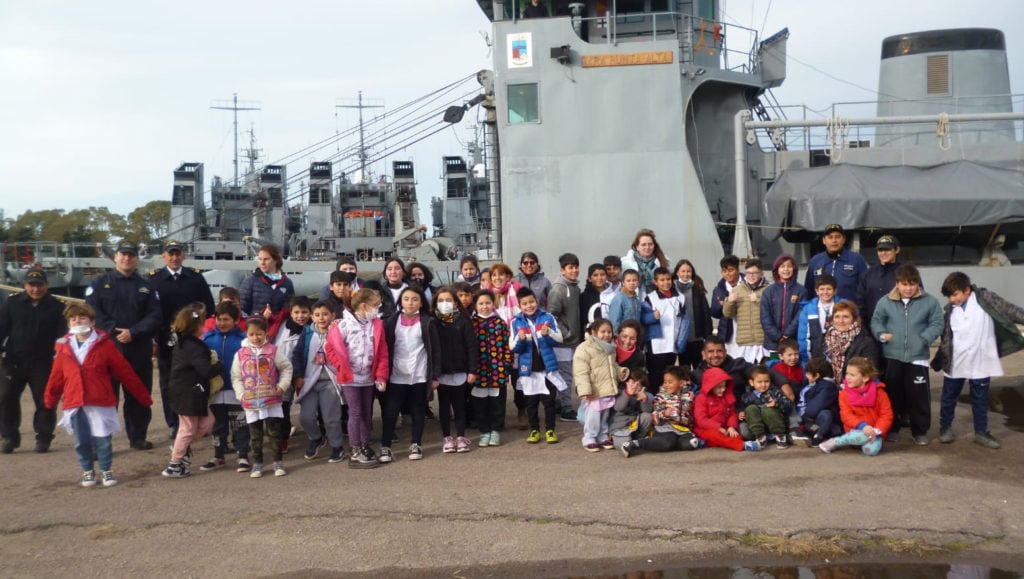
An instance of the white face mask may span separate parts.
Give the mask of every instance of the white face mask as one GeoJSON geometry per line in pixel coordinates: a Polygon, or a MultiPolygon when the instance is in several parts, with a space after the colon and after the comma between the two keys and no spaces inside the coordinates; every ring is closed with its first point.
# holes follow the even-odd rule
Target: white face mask
{"type": "Polygon", "coordinates": [[[79,335],[88,334],[92,331],[92,327],[88,325],[78,325],[69,327],[69,332],[72,334],[79,335]]]}
{"type": "Polygon", "coordinates": [[[439,314],[445,315],[449,315],[453,313],[454,309],[454,302],[437,302],[437,310],[439,314]]]}
{"type": "Polygon", "coordinates": [[[368,319],[376,319],[381,317],[380,310],[380,306],[373,308],[368,312],[368,319]]]}

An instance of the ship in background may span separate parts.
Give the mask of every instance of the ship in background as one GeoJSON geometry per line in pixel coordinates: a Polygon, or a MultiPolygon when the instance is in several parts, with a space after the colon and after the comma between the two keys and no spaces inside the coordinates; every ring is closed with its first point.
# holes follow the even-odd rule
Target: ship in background
{"type": "MultiPolygon", "coordinates": [[[[707,280],[713,280],[723,253],[770,257],[787,250],[803,262],[817,250],[816,233],[833,221],[850,230],[851,245],[873,262],[873,243],[884,231],[901,237],[904,258],[923,264],[926,285],[936,289],[952,266],[1018,302],[1024,302],[1024,289],[1013,283],[1019,267],[981,267],[976,264],[1008,265],[1023,259],[1024,190],[1020,95],[1011,95],[1004,37],[997,29],[928,30],[884,39],[878,91],[883,102],[835,104],[827,115],[777,104],[770,91],[785,82],[787,29],[762,39],[756,30],[723,22],[716,0],[596,0],[549,3],[550,18],[521,19],[513,1],[477,0],[493,26],[494,68],[478,74],[479,95],[445,113],[446,121],[455,122],[472,106],[484,107],[484,141],[465,158],[445,158],[443,196],[430,202],[436,238],[427,238],[394,193],[400,176],[396,165],[391,183],[366,182],[315,162],[308,167],[309,188],[297,210],[288,206],[289,192],[274,193],[275,173],[285,185],[285,166],[262,168],[255,196],[206,205],[202,200],[202,177],[192,183],[192,201],[176,203],[176,219],[193,219],[191,262],[232,286],[252,269],[253,248],[265,239],[286,247],[288,275],[322,285],[337,253],[356,256],[363,272],[378,272],[379,260],[390,254],[420,260],[447,271],[464,252],[509,262],[528,249],[538,253],[551,270],[558,254],[574,250],[585,264],[625,252],[638,228],[653,228],[670,259],[690,258],[707,280]]],[[[415,181],[410,163],[407,181],[415,204],[415,181]]],[[[197,175],[196,164],[180,173],[197,175]]],[[[189,226],[180,220],[171,231],[189,226]]]]}

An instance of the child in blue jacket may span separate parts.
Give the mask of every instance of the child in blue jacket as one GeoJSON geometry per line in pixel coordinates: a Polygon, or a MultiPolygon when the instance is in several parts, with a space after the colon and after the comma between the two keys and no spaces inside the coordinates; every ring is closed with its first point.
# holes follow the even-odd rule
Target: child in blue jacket
{"type": "MultiPolygon", "coordinates": [[[[243,409],[232,388],[224,386],[214,397],[209,406],[215,420],[211,433],[215,456],[210,461],[201,466],[200,470],[205,471],[217,469],[225,465],[225,457],[228,446],[228,438],[230,434],[238,454],[238,472],[248,472],[251,466],[248,459],[250,436],[243,409]]],[[[222,301],[215,307],[215,328],[203,334],[203,342],[212,350],[216,352],[224,367],[222,373],[226,386],[231,384],[230,373],[235,356],[246,336],[243,330],[238,327],[240,309],[232,301],[222,301]]]]}
{"type": "Polygon", "coordinates": [[[523,286],[516,294],[521,312],[511,320],[511,350],[519,356],[519,376],[516,388],[522,391],[531,432],[527,439],[528,443],[538,443],[541,437],[538,408],[542,403],[545,413],[545,439],[547,443],[557,443],[558,439],[555,433],[555,404],[556,390],[564,390],[568,387],[559,374],[554,348],[563,339],[553,315],[541,309],[533,291],[523,286]]]}

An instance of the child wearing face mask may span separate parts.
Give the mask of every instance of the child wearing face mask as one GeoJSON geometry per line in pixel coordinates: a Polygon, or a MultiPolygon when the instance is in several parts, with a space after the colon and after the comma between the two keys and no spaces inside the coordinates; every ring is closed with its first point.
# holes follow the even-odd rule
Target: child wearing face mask
{"type": "Polygon", "coordinates": [[[336,378],[349,408],[348,433],[351,449],[349,467],[354,468],[372,468],[380,464],[369,444],[371,428],[374,390],[384,392],[389,375],[389,354],[382,322],[379,315],[381,304],[380,294],[374,289],[361,289],[354,293],[351,299],[351,309],[345,311],[342,317],[328,332],[326,354],[327,360],[337,371],[336,378]]]}
{"type": "Polygon", "coordinates": [[[58,424],[75,437],[75,451],[83,472],[80,481],[82,487],[96,486],[94,464],[98,461],[101,471],[101,482],[104,487],[110,487],[118,482],[112,471],[112,435],[121,430],[117,415],[117,400],[111,387],[111,375],[121,382],[128,393],[144,406],[151,406],[152,400],[142,383],[107,334],[95,329],[95,312],[89,305],[70,304],[64,311],[70,332],[56,342],[56,355],[44,395],[45,406],[52,410],[62,401],[63,414],[58,424]]]}
{"type": "Polygon", "coordinates": [[[438,329],[441,351],[441,373],[437,392],[439,401],[439,419],[444,439],[442,453],[465,452],[470,451],[470,440],[465,436],[466,422],[466,390],[475,384],[479,376],[479,352],[472,324],[468,318],[462,314],[455,291],[449,287],[443,287],[437,291],[434,297],[434,311],[439,323],[438,329]],[[455,423],[457,437],[452,438],[451,425],[452,416],[455,423]]]}

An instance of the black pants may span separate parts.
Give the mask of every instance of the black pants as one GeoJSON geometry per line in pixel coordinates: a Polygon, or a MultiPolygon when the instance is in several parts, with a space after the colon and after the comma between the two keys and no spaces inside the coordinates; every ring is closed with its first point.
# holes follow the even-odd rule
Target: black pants
{"type": "Polygon", "coordinates": [[[250,443],[250,431],[246,423],[244,411],[240,405],[230,404],[212,404],[210,409],[215,419],[214,425],[211,432],[213,445],[216,458],[224,458],[228,444],[229,433],[233,438],[233,442],[240,458],[248,458],[250,443]]]}
{"type": "Polygon", "coordinates": [[[408,408],[412,416],[412,426],[411,443],[421,444],[425,421],[425,415],[428,387],[426,383],[421,383],[410,385],[396,384],[388,382],[387,394],[383,411],[383,429],[382,446],[390,447],[395,437],[395,427],[399,412],[405,410],[407,399],[411,399],[408,408]]]}
{"type": "Polygon", "coordinates": [[[657,393],[663,382],[664,370],[675,363],[677,354],[673,353],[658,354],[649,354],[647,357],[647,367],[650,386],[650,392],[657,393]]]}
{"type": "Polygon", "coordinates": [[[443,436],[451,436],[450,422],[453,414],[456,430],[456,435],[461,437],[465,436],[466,422],[466,396],[467,384],[454,386],[441,384],[438,388],[437,392],[439,403],[439,418],[443,436]]]}
{"type": "Polygon", "coordinates": [[[16,446],[20,445],[21,407],[21,397],[27,384],[30,388],[35,406],[35,412],[33,416],[33,429],[39,441],[48,442],[53,439],[56,422],[56,411],[46,409],[44,402],[44,393],[52,365],[52,360],[48,359],[15,366],[5,364],[0,371],[0,436],[14,442],[16,446]]]}
{"type": "MultiPolygon", "coordinates": [[[[119,349],[143,384],[148,393],[152,393],[153,379],[152,354],[152,347],[149,340],[138,340],[126,345],[117,343],[119,349]]],[[[152,415],[151,408],[141,404],[125,390],[123,412],[126,435],[131,443],[146,441],[148,428],[152,415]]],[[[119,397],[123,387],[119,381],[113,378],[112,383],[115,395],[119,397]]]]}
{"type": "Polygon", "coordinates": [[[292,426],[292,422],[290,416],[292,404],[292,401],[282,401],[282,407],[284,415],[282,419],[282,428],[280,438],[281,441],[286,442],[290,439],[290,435],[292,426]]]}
{"type": "Polygon", "coordinates": [[[159,386],[164,417],[167,425],[172,431],[176,432],[178,427],[178,419],[177,414],[173,412],[170,407],[169,394],[169,381],[172,355],[171,351],[165,352],[160,349],[158,359],[159,381],[159,386]]]}
{"type": "Polygon", "coordinates": [[[929,371],[928,367],[892,359],[887,359],[885,377],[886,391],[890,399],[895,417],[890,432],[899,433],[903,419],[908,419],[912,436],[926,435],[930,427],[931,416],[929,371]]]}
{"type": "Polygon", "coordinates": [[[272,451],[272,455],[275,462],[281,462],[283,455],[280,442],[281,440],[282,422],[282,418],[267,418],[249,424],[250,441],[254,464],[264,464],[264,459],[263,446],[264,432],[266,432],[267,440],[272,451]]]}
{"type": "Polygon", "coordinates": [[[638,443],[641,449],[648,451],[661,452],[693,450],[697,449],[697,437],[691,432],[684,433],[666,432],[655,431],[652,437],[639,439],[638,443]]]}
{"type": "Polygon", "coordinates": [[[531,430],[540,430],[540,427],[538,407],[543,404],[545,416],[545,426],[544,430],[554,430],[556,417],[555,403],[556,395],[556,388],[548,381],[545,382],[548,390],[548,394],[523,395],[525,404],[525,409],[531,430]]]}
{"type": "Polygon", "coordinates": [[[502,393],[497,396],[479,397],[472,397],[473,405],[475,409],[476,422],[479,429],[482,434],[492,432],[501,432],[504,426],[504,422],[506,399],[505,389],[503,388],[502,393]]]}

